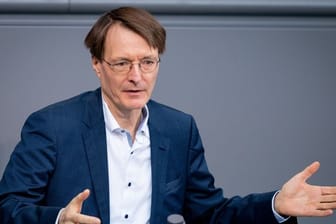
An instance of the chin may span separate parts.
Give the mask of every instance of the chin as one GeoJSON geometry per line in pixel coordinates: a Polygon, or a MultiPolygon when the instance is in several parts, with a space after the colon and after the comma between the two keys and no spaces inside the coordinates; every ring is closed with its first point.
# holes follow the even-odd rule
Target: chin
{"type": "Polygon", "coordinates": [[[145,102],[133,103],[126,106],[128,108],[131,110],[134,110],[141,109],[146,105],[147,101],[145,102]]]}

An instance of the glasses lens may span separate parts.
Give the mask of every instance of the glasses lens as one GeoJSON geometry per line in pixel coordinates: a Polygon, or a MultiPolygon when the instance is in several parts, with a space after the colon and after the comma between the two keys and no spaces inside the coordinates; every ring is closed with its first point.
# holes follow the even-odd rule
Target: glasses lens
{"type": "Polygon", "coordinates": [[[140,64],[141,70],[144,72],[150,72],[154,70],[156,68],[158,61],[153,59],[145,59],[141,61],[140,64]]]}
{"type": "Polygon", "coordinates": [[[131,62],[127,61],[121,61],[119,62],[118,62],[114,64],[113,65],[113,69],[117,72],[125,72],[129,71],[131,64],[131,62]]]}
{"type": "Polygon", "coordinates": [[[111,63],[107,62],[104,58],[104,60],[111,68],[114,72],[122,73],[126,73],[129,72],[132,67],[132,66],[137,64],[140,68],[141,71],[145,73],[152,72],[157,66],[160,60],[159,59],[155,59],[147,58],[146,59],[142,59],[139,63],[134,63],[133,65],[131,61],[124,60],[126,61],[120,61],[113,63],[111,63]]]}

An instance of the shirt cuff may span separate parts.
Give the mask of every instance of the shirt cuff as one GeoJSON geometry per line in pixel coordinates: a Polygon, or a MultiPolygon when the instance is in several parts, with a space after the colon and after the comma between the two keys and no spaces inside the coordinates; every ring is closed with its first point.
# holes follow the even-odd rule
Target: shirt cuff
{"type": "Polygon", "coordinates": [[[63,207],[59,212],[56,219],[55,224],[58,224],[59,222],[60,215],[63,210],[65,209],[63,207]]]}
{"type": "Polygon", "coordinates": [[[278,223],[282,223],[286,221],[290,218],[290,216],[286,217],[284,217],[277,213],[275,209],[275,198],[278,193],[280,192],[278,191],[273,195],[272,202],[272,210],[275,217],[278,222],[278,223]]]}

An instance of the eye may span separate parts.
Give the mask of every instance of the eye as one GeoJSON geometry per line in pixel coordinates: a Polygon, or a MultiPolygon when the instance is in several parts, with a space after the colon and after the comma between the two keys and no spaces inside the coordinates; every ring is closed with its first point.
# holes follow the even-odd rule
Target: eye
{"type": "Polygon", "coordinates": [[[112,65],[115,67],[127,67],[131,64],[130,63],[129,61],[118,61],[120,62],[116,62],[112,65]]]}
{"type": "Polygon", "coordinates": [[[142,64],[146,66],[150,66],[154,64],[156,62],[152,59],[144,59],[141,61],[141,65],[142,64]]]}

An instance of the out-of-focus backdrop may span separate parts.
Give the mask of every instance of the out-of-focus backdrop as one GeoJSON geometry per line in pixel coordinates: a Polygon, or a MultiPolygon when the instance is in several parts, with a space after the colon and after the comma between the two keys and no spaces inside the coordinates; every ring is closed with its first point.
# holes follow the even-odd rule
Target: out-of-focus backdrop
{"type": "MultiPolygon", "coordinates": [[[[158,81],[153,97],[156,100],[194,115],[201,133],[209,167],[216,178],[216,185],[223,187],[225,196],[241,195],[278,189],[290,177],[315,160],[319,160],[322,165],[320,171],[308,182],[321,185],[336,185],[335,169],[336,139],[336,1],[284,0],[238,0],[234,1],[186,0],[141,1],[47,0],[24,1],[20,0],[0,0],[0,173],[1,177],[12,151],[20,138],[20,129],[29,114],[49,104],[98,87],[99,83],[90,65],[90,56],[83,44],[83,39],[93,23],[104,11],[124,5],[138,6],[150,10],[167,29],[167,51],[162,57],[158,81]]],[[[336,219],[335,215],[325,218],[300,218],[300,224],[335,223],[336,219]]]]}

